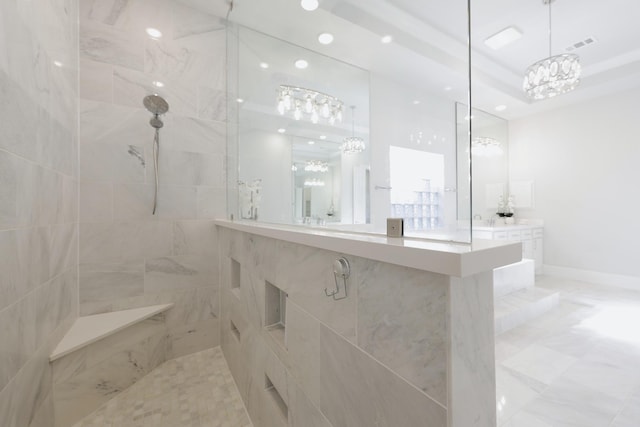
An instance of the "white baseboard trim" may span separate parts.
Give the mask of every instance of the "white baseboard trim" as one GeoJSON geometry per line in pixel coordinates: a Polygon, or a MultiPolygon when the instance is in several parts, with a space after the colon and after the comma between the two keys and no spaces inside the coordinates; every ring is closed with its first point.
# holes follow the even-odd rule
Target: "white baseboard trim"
{"type": "Polygon", "coordinates": [[[640,290],[640,277],[614,274],[564,267],[544,264],[543,269],[544,275],[582,281],[590,283],[612,286],[628,289],[640,290]]]}

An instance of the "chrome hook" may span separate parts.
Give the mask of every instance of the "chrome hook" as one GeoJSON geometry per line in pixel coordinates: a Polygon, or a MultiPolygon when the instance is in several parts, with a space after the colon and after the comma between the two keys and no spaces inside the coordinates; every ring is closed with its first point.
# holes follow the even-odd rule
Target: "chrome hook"
{"type": "Polygon", "coordinates": [[[350,267],[349,263],[347,259],[342,257],[335,260],[333,266],[334,279],[336,285],[335,290],[329,291],[326,287],[324,291],[326,296],[331,296],[335,300],[339,300],[347,298],[347,280],[350,275],[350,267]],[[344,290],[344,296],[336,297],[336,295],[340,293],[340,287],[338,277],[342,278],[344,290]]]}

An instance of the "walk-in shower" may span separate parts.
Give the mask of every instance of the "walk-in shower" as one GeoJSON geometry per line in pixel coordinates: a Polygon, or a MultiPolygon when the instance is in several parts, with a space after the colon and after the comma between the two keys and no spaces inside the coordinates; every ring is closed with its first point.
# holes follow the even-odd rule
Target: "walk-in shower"
{"type": "Polygon", "coordinates": [[[149,123],[155,130],[153,145],[153,158],[155,182],[153,209],[152,214],[155,214],[157,206],[158,184],[159,183],[158,176],[159,139],[159,131],[164,125],[159,116],[166,113],[169,109],[169,106],[165,99],[158,95],[149,95],[144,98],[143,103],[146,109],[151,112],[154,116],[150,119],[149,123]]]}

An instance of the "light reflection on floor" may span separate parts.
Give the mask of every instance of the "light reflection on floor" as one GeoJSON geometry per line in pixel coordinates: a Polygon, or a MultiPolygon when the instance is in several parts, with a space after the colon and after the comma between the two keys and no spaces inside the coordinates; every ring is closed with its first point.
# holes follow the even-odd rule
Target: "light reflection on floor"
{"type": "Polygon", "coordinates": [[[560,305],[541,317],[496,337],[496,366],[498,425],[504,427],[640,427],[640,291],[636,291],[542,276],[535,286],[561,291],[560,305]]]}

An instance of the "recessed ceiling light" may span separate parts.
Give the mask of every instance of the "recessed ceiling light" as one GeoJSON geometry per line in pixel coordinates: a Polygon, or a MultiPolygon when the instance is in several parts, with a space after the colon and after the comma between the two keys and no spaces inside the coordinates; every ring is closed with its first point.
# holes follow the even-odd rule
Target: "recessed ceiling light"
{"type": "Polygon", "coordinates": [[[334,39],[334,36],[330,33],[322,33],[318,35],[318,39],[319,43],[324,44],[322,45],[327,45],[332,43],[334,39]]]}
{"type": "Polygon", "coordinates": [[[445,91],[451,91],[452,89],[452,87],[450,86],[446,86],[442,89],[445,91]]]}
{"type": "Polygon", "coordinates": [[[286,131],[287,130],[283,128],[279,128],[277,131],[279,132],[277,133],[285,133],[286,131]]]}
{"type": "Polygon", "coordinates": [[[308,67],[308,63],[306,60],[302,59],[299,59],[295,61],[295,67],[299,69],[305,69],[308,67]]]}
{"type": "Polygon", "coordinates": [[[260,67],[264,69],[268,69],[269,68],[269,64],[265,62],[261,62],[259,65],[260,67]]]}
{"type": "Polygon", "coordinates": [[[522,37],[522,32],[511,26],[502,30],[486,39],[484,42],[487,46],[494,50],[497,50],[510,44],[522,37]]]}
{"type": "Polygon", "coordinates": [[[315,143],[315,141],[311,140],[309,140],[308,143],[310,145],[314,145],[315,143]]]}
{"type": "Polygon", "coordinates": [[[418,105],[422,102],[419,100],[414,100],[413,103],[413,105],[418,105]]]}
{"type": "Polygon", "coordinates": [[[154,86],[159,88],[164,87],[164,83],[160,81],[153,81],[152,83],[154,86]]]}
{"type": "Polygon", "coordinates": [[[393,39],[391,35],[386,35],[381,38],[381,42],[386,44],[391,43],[393,39]]]}
{"type": "Polygon", "coordinates": [[[53,64],[58,67],[62,67],[63,65],[63,63],[57,60],[55,60],[54,59],[53,64]]]}
{"type": "Polygon", "coordinates": [[[146,32],[151,38],[158,39],[162,37],[162,32],[157,29],[149,27],[150,28],[146,28],[146,32]]]}
{"type": "Polygon", "coordinates": [[[326,135],[321,135],[320,134],[319,139],[324,140],[326,140],[327,136],[326,138],[326,135]]]}
{"type": "Polygon", "coordinates": [[[308,11],[312,11],[316,10],[319,6],[319,4],[318,0],[301,0],[300,4],[303,9],[308,11]]]}
{"type": "Polygon", "coordinates": [[[495,107],[495,110],[498,111],[502,111],[506,110],[507,106],[505,105],[499,105],[495,107]]]}
{"type": "Polygon", "coordinates": [[[244,101],[245,100],[241,98],[238,98],[235,100],[239,103],[243,103],[244,101]]]}

